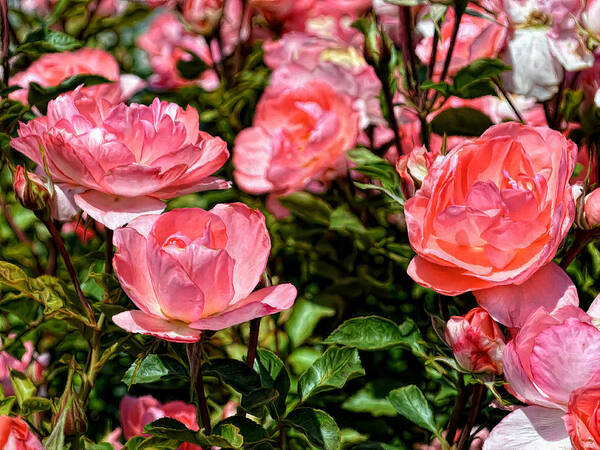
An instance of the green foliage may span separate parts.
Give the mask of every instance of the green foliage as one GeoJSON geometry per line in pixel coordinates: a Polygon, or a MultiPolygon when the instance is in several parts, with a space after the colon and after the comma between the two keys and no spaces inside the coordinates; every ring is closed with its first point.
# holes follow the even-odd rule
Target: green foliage
{"type": "Polygon", "coordinates": [[[287,423],[299,431],[305,436],[309,443],[319,449],[328,450],[335,450],[339,449],[341,441],[340,432],[335,422],[331,416],[322,410],[302,407],[295,410],[288,416],[287,423]]]}
{"type": "Polygon", "coordinates": [[[469,107],[459,107],[446,109],[437,114],[431,123],[433,132],[441,136],[446,135],[474,136],[478,137],[494,124],[489,117],[480,111],[469,107]]]}

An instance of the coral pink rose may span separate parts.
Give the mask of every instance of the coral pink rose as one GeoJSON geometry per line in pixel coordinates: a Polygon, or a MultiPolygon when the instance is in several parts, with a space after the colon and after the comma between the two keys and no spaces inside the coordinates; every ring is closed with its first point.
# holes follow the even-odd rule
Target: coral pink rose
{"type": "Polygon", "coordinates": [[[465,316],[454,316],[447,322],[445,334],[448,345],[452,348],[455,358],[463,369],[473,372],[484,372],[502,374],[502,357],[505,341],[504,336],[496,323],[483,308],[477,307],[468,312],[465,316]]]}
{"type": "MultiPolygon", "coordinates": [[[[479,58],[492,58],[497,56],[504,46],[507,34],[506,27],[502,25],[505,21],[504,15],[500,14],[496,19],[498,23],[488,19],[466,14],[462,17],[448,73],[449,75],[453,75],[462,67],[479,58]]],[[[434,72],[437,76],[441,75],[450,44],[455,20],[455,13],[453,8],[448,8],[445,19],[441,26],[441,37],[438,44],[437,57],[434,72]]],[[[415,52],[424,64],[429,64],[433,42],[433,27],[430,22],[422,24],[419,28],[428,34],[418,43],[415,52]]],[[[469,4],[469,8],[480,12],[485,12],[480,8],[469,4]]]]}
{"type": "Polygon", "coordinates": [[[597,373],[593,379],[585,386],[574,391],[571,394],[568,406],[568,412],[563,418],[573,446],[574,450],[588,450],[600,448],[600,373],[597,373]]]}
{"type": "MultiPolygon", "coordinates": [[[[235,170],[234,175],[237,183],[245,191],[253,194],[272,193],[283,195],[304,189],[312,181],[324,180],[328,171],[335,170],[347,151],[356,143],[359,114],[353,109],[351,98],[338,92],[330,84],[319,78],[305,77],[305,69],[299,66],[289,65],[282,68],[293,78],[294,73],[298,73],[298,79],[285,78],[290,82],[272,83],[264,93],[258,105],[253,126],[242,131],[236,138],[233,160],[235,170]]],[[[278,77],[277,70],[273,75],[274,80],[278,77]]]]}
{"type": "Polygon", "coordinates": [[[295,15],[303,15],[311,8],[315,1],[316,0],[250,0],[250,4],[259,11],[270,21],[282,21],[295,15]]]}
{"type": "MultiPolygon", "coordinates": [[[[531,405],[514,411],[502,420],[492,431],[484,446],[486,450],[539,449],[571,449],[569,431],[572,438],[582,432],[581,428],[574,432],[576,415],[585,420],[586,425],[591,425],[584,412],[589,410],[585,404],[577,406],[580,389],[590,384],[597,385],[600,378],[600,331],[594,325],[600,309],[600,302],[597,298],[587,313],[570,305],[550,314],[542,308],[533,313],[512,341],[506,345],[503,359],[505,377],[509,384],[509,390],[520,400],[531,405]],[[566,411],[568,415],[562,420],[566,411]]],[[[586,398],[591,402],[597,402],[593,394],[586,398]]],[[[598,448],[594,446],[577,448],[598,448]]],[[[588,414],[590,421],[595,418],[588,414]]]]}
{"type": "Polygon", "coordinates": [[[12,146],[43,167],[40,144],[44,149],[49,171],[57,189],[70,192],[73,203],[93,218],[111,229],[121,226],[139,215],[151,212],[161,212],[165,206],[161,200],[203,190],[229,187],[228,182],[209,176],[224,164],[229,155],[226,145],[222,140],[199,131],[198,114],[194,107],[184,110],[175,104],[155,100],[150,106],[134,104],[128,106],[124,104],[114,105],[95,97],[89,97],[80,88],[71,93],[63,94],[48,104],[48,115],[20,125],[19,137],[12,140],[12,146]]]}
{"type": "Polygon", "coordinates": [[[524,283],[535,273],[551,261],[574,220],[575,204],[569,180],[575,165],[577,147],[560,133],[545,127],[536,128],[514,123],[505,123],[491,127],[478,139],[455,147],[442,159],[436,160],[416,195],[405,203],[405,211],[410,243],[417,254],[408,267],[408,274],[420,284],[446,295],[456,295],[473,290],[481,305],[498,321],[509,326],[519,326],[529,313],[541,306],[540,301],[550,310],[548,302],[575,303],[576,293],[568,277],[553,265],[546,266],[528,286],[524,283]],[[542,291],[534,292],[529,287],[534,285],[542,291]]]}
{"type": "MultiPolygon", "coordinates": [[[[137,398],[126,395],[122,400],[120,406],[120,418],[124,436],[128,440],[135,436],[146,436],[143,432],[144,426],[154,421],[164,417],[175,419],[182,423],[189,429],[197,432],[199,428],[197,421],[197,410],[195,406],[181,401],[174,401],[163,404],[151,396],[144,396],[137,398]]],[[[199,446],[189,443],[183,443],[177,450],[203,450],[199,446]]]]}
{"type": "Polygon", "coordinates": [[[197,80],[189,80],[182,77],[179,73],[177,66],[180,61],[191,61],[194,54],[206,64],[212,67],[213,63],[209,47],[204,37],[186,31],[184,26],[173,12],[166,12],[157,16],[152,22],[145,33],[137,39],[137,45],[147,53],[154,73],[149,80],[152,86],[162,89],[175,89],[183,86],[196,84],[207,90],[215,90],[219,83],[218,77],[214,70],[205,70],[197,80]]]}
{"type": "Polygon", "coordinates": [[[44,448],[39,440],[30,430],[26,422],[19,418],[4,416],[0,416],[0,448],[8,450],[43,450],[44,448]]]}
{"type": "Polygon", "coordinates": [[[102,97],[116,103],[126,100],[145,85],[145,82],[135,75],[120,75],[118,64],[112,55],[104,50],[93,48],[85,48],[72,52],[52,53],[44,54],[32,64],[27,70],[18,73],[10,78],[9,86],[19,86],[23,88],[10,94],[9,97],[27,104],[29,83],[34,82],[43,87],[56,86],[68,78],[76,75],[91,74],[99,75],[114,82],[96,85],[84,88],[88,95],[102,97]]]}
{"type": "Polygon", "coordinates": [[[253,291],[265,269],[270,249],[270,240],[263,215],[240,203],[218,205],[209,211],[198,209],[176,209],[161,215],[148,215],[137,218],[126,227],[115,231],[114,241],[117,248],[113,263],[115,272],[125,291],[140,310],[124,312],[113,317],[113,321],[119,326],[131,332],[152,335],[175,342],[194,342],[200,339],[201,330],[217,330],[290,308],[296,298],[296,290],[292,284],[283,284],[253,291]]]}
{"type": "MultiPolygon", "coordinates": [[[[127,5],[126,0],[100,0],[94,8],[95,14],[100,17],[105,17],[117,15],[123,12],[127,5]]],[[[49,14],[60,0],[22,0],[20,5],[22,10],[30,12],[34,12],[40,15],[49,14]]]]}

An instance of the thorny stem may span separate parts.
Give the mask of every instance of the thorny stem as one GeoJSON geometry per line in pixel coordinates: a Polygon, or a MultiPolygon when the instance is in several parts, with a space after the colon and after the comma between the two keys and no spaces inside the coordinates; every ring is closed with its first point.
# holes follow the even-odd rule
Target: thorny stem
{"type": "Polygon", "coordinates": [[[93,311],[86,299],[83,293],[72,263],[64,244],[64,242],[57,229],[51,219],[41,219],[50,233],[64,262],[78,297],[91,323],[95,326],[96,322],[93,311]]]}
{"type": "Polygon", "coordinates": [[[473,389],[473,391],[469,413],[466,424],[462,430],[458,444],[457,450],[461,450],[465,449],[473,426],[479,413],[482,399],[484,392],[485,394],[486,387],[483,385],[476,385],[473,389]]]}
{"type": "Polygon", "coordinates": [[[187,346],[187,350],[190,367],[190,377],[194,385],[194,389],[196,393],[198,404],[198,409],[202,425],[206,435],[210,435],[212,431],[210,418],[205,391],[202,373],[202,360],[204,333],[198,342],[189,344],[187,346]]]}
{"type": "Polygon", "coordinates": [[[416,66],[416,62],[412,39],[412,20],[410,7],[406,6],[399,6],[401,16],[401,23],[403,23],[403,28],[405,36],[402,40],[404,48],[404,57],[408,62],[409,71],[407,71],[407,80],[409,91],[412,87],[412,83],[413,81],[415,90],[418,90],[418,79],[416,66]]]}

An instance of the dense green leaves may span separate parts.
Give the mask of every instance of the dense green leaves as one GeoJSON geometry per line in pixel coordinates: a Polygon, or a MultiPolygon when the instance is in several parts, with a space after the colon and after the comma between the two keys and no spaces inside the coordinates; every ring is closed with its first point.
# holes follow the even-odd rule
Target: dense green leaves
{"type": "Polygon", "coordinates": [[[279,200],[284,207],[288,209],[294,214],[306,221],[323,225],[329,225],[330,218],[333,211],[328,204],[316,196],[305,192],[299,192],[280,198],[279,200]]]}
{"type": "Polygon", "coordinates": [[[76,49],[82,46],[81,42],[68,34],[43,27],[30,33],[16,50],[15,53],[24,53],[36,57],[43,53],[68,51],[76,49]]]}
{"type": "Polygon", "coordinates": [[[300,378],[298,384],[298,393],[303,401],[321,392],[343,387],[348,380],[364,375],[364,370],[361,365],[357,349],[347,348],[336,348],[334,347],[327,350],[300,378]]]}
{"type": "Polygon", "coordinates": [[[330,334],[324,343],[344,345],[354,347],[362,350],[380,350],[404,343],[404,337],[396,324],[388,319],[374,316],[349,319],[330,334]]]}
{"type": "Polygon", "coordinates": [[[415,384],[396,389],[390,392],[389,397],[390,402],[399,413],[419,426],[437,434],[438,429],[434,419],[433,411],[427,400],[419,388],[415,384]]]}

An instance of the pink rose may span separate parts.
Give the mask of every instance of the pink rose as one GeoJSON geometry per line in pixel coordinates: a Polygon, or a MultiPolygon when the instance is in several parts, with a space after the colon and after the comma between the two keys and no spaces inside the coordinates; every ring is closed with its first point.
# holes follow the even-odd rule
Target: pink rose
{"type": "Polygon", "coordinates": [[[210,34],[219,21],[223,13],[223,0],[184,0],[183,7],[183,15],[185,20],[197,31],[202,34],[210,34]]]}
{"type": "Polygon", "coordinates": [[[585,197],[584,206],[584,215],[586,223],[590,227],[595,227],[600,225],[600,188],[597,188],[585,197]]]}
{"type": "Polygon", "coordinates": [[[137,218],[126,227],[115,231],[114,241],[117,248],[113,263],[115,272],[127,294],[140,310],[124,312],[113,317],[114,323],[130,332],[152,335],[175,342],[195,342],[200,338],[201,330],[217,330],[290,308],[296,298],[296,289],[289,283],[253,291],[265,269],[270,249],[270,240],[263,215],[240,203],[218,205],[209,211],[198,209],[176,209],[161,215],[148,215],[137,218]]]}
{"type": "Polygon", "coordinates": [[[600,331],[594,326],[600,307],[598,298],[586,313],[579,308],[568,306],[549,314],[542,308],[533,313],[512,341],[506,345],[503,359],[505,377],[509,384],[509,390],[520,400],[531,405],[514,411],[502,420],[492,431],[484,446],[485,450],[526,449],[569,449],[571,438],[576,448],[592,449],[598,447],[578,447],[575,443],[584,436],[585,430],[576,422],[583,419],[585,426],[594,427],[592,414],[585,415],[590,406],[579,403],[583,398],[593,405],[597,400],[595,391],[584,397],[580,397],[583,388],[590,384],[597,386],[600,379],[600,331]]]}
{"type": "Polygon", "coordinates": [[[121,226],[141,214],[161,212],[165,206],[161,200],[203,190],[228,188],[228,183],[210,176],[224,164],[229,155],[225,142],[199,130],[197,111],[189,106],[185,111],[175,104],[155,100],[151,106],[132,104],[128,106],[124,104],[114,105],[95,97],[90,97],[79,88],[73,92],[62,95],[49,103],[47,116],[20,125],[17,138],[12,139],[12,146],[42,167],[43,163],[39,145],[43,146],[50,173],[57,189],[66,192],[64,203],[70,200],[90,216],[111,229],[121,226]]]}
{"type": "Polygon", "coordinates": [[[213,63],[209,47],[204,37],[186,31],[184,26],[173,12],[166,12],[157,16],[151,23],[146,32],[137,39],[137,45],[148,53],[151,65],[154,72],[149,80],[152,86],[162,89],[175,89],[183,86],[196,84],[207,90],[215,90],[219,83],[218,77],[213,70],[205,70],[197,80],[188,80],[180,76],[177,66],[180,61],[191,61],[194,54],[206,64],[212,67],[213,63]]]}
{"type": "Polygon", "coordinates": [[[250,0],[250,4],[264,15],[267,20],[275,22],[283,21],[295,15],[301,15],[306,13],[312,6],[315,0],[250,0]]]}
{"type": "MultiPolygon", "coordinates": [[[[486,18],[476,17],[466,13],[462,18],[448,74],[453,75],[462,67],[479,58],[495,58],[504,46],[507,34],[506,27],[502,25],[505,21],[505,16],[501,14],[496,18],[497,23],[486,18]]],[[[445,19],[441,26],[441,37],[438,44],[437,56],[434,73],[439,77],[442,72],[446,56],[448,52],[455,20],[455,14],[453,8],[448,8],[445,19]]],[[[423,63],[428,64],[430,59],[433,42],[433,24],[429,23],[422,23],[420,27],[426,34],[416,47],[416,53],[423,63]]],[[[484,13],[482,9],[470,4],[469,8],[484,13]]]]}
{"type": "Polygon", "coordinates": [[[445,295],[456,295],[473,290],[479,302],[497,321],[509,326],[516,326],[538,307],[543,298],[550,311],[550,303],[576,303],[576,290],[568,278],[557,266],[549,265],[527,284],[522,284],[551,261],[574,220],[575,206],[569,180],[575,165],[577,147],[560,133],[545,127],[536,128],[515,123],[504,123],[492,127],[478,139],[453,148],[446,156],[433,164],[419,191],[404,205],[410,243],[417,254],[408,267],[408,274],[420,284],[445,295]],[[532,286],[542,291],[532,291],[532,286]]]}
{"type": "MultiPolygon", "coordinates": [[[[120,417],[124,436],[128,440],[135,436],[146,436],[143,432],[144,426],[161,418],[167,417],[177,420],[185,425],[189,430],[198,431],[199,427],[197,421],[197,410],[195,406],[181,401],[174,401],[163,404],[151,396],[144,396],[137,398],[126,395],[122,400],[120,406],[120,417]]],[[[177,450],[203,450],[199,446],[189,443],[183,443],[177,450]]]]}
{"type": "MultiPolygon", "coordinates": [[[[101,0],[95,10],[95,14],[101,17],[105,17],[117,15],[123,12],[127,6],[127,2],[124,0],[101,0]]],[[[28,12],[34,12],[39,15],[45,15],[51,12],[58,2],[58,0],[21,0],[21,9],[28,12]]]]}
{"type": "Polygon", "coordinates": [[[403,191],[405,198],[409,198],[415,195],[416,186],[421,186],[430,168],[437,157],[442,155],[439,151],[433,151],[429,152],[425,147],[420,146],[415,148],[407,154],[399,156],[396,163],[396,169],[402,180],[403,191]]]}
{"type": "Polygon", "coordinates": [[[10,450],[43,450],[44,448],[39,440],[30,430],[26,422],[18,417],[0,416],[0,448],[10,450]]]}
{"type": "MultiPolygon", "coordinates": [[[[233,159],[235,170],[234,174],[237,184],[246,192],[257,194],[270,192],[283,195],[304,189],[311,181],[326,180],[328,171],[336,170],[346,151],[352,148],[356,141],[358,129],[358,113],[353,110],[351,98],[338,92],[328,83],[319,78],[305,76],[306,71],[300,66],[288,65],[283,68],[290,77],[286,79],[290,82],[272,83],[266,90],[257,107],[253,127],[244,130],[237,136],[233,159]],[[293,81],[294,73],[299,76],[293,81]]],[[[280,73],[277,69],[272,77],[276,80],[280,73]]]]}
{"type": "Polygon", "coordinates": [[[477,307],[468,312],[465,316],[454,316],[447,322],[445,334],[446,339],[452,350],[456,359],[462,368],[471,372],[484,372],[502,374],[502,357],[505,341],[504,336],[497,324],[483,308],[477,307]]]}
{"type": "Polygon", "coordinates": [[[84,48],[73,52],[49,53],[43,55],[24,71],[16,74],[10,78],[9,86],[21,86],[23,88],[8,95],[9,97],[27,104],[27,99],[29,87],[29,83],[34,82],[44,87],[56,86],[68,78],[76,75],[91,74],[100,75],[114,82],[96,85],[84,88],[86,95],[103,97],[115,103],[126,100],[143,87],[146,83],[135,75],[120,75],[118,64],[112,55],[104,50],[93,48],[84,48]]]}
{"type": "Polygon", "coordinates": [[[572,392],[569,401],[567,414],[563,418],[573,446],[575,450],[588,450],[600,448],[600,373],[597,373],[594,378],[587,385],[572,392]]]}
{"type": "Polygon", "coordinates": [[[7,396],[14,395],[14,391],[10,379],[10,371],[12,370],[24,373],[27,371],[32,362],[35,363],[35,359],[34,344],[30,341],[24,342],[25,352],[20,360],[16,358],[4,351],[0,353],[0,381],[5,395],[7,396]]]}

